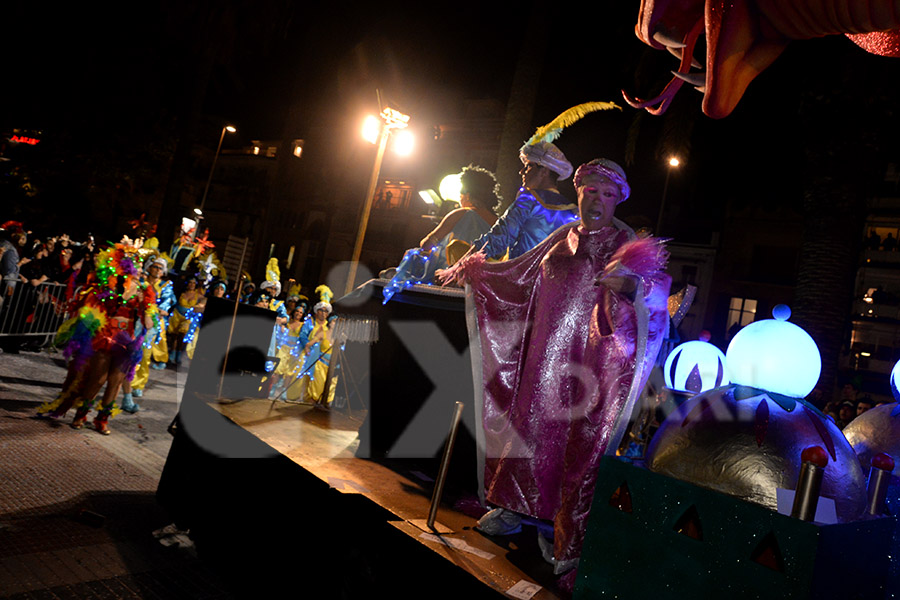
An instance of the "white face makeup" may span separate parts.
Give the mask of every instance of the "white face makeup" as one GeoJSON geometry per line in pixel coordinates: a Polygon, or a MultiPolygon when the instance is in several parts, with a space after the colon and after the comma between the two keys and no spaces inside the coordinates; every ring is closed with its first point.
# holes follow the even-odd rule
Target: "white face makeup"
{"type": "Polygon", "coordinates": [[[596,230],[611,225],[615,210],[621,196],[620,188],[607,178],[600,175],[590,175],[581,180],[581,186],[577,189],[579,210],[583,227],[588,230],[596,230]]]}

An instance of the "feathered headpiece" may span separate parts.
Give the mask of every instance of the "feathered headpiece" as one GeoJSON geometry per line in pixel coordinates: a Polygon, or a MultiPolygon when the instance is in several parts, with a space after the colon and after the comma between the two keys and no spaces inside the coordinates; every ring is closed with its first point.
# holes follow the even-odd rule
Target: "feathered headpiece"
{"type": "Polygon", "coordinates": [[[266,280],[274,282],[280,281],[280,271],[277,258],[273,257],[268,260],[265,274],[266,280]]]}
{"type": "Polygon", "coordinates": [[[143,265],[137,248],[127,236],[122,242],[113,245],[99,252],[95,259],[95,267],[94,276],[105,293],[109,290],[114,290],[119,295],[133,283],[138,285],[140,281],[140,269],[143,265]]]}
{"type": "Polygon", "coordinates": [[[564,128],[570,126],[589,113],[601,110],[622,109],[613,102],[589,102],[577,105],[563,112],[546,125],[539,127],[530,139],[520,148],[520,159],[524,162],[535,162],[557,173],[560,179],[567,179],[574,169],[564,155],[552,142],[559,138],[564,128]]]}
{"type": "Polygon", "coordinates": [[[315,290],[315,292],[320,295],[320,302],[315,305],[313,312],[317,311],[324,308],[330,315],[333,309],[330,301],[333,296],[332,290],[324,284],[319,286],[315,290]]]}

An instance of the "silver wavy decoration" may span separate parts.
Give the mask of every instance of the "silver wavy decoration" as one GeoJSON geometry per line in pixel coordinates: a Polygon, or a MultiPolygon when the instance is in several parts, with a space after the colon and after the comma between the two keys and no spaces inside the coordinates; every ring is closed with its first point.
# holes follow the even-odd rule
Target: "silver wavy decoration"
{"type": "Polygon", "coordinates": [[[796,490],[801,466],[800,454],[807,446],[818,445],[828,452],[829,460],[823,481],[821,495],[835,500],[838,521],[852,522],[862,516],[866,505],[865,476],[852,447],[832,421],[805,403],[751,388],[729,385],[693,397],[668,416],[654,436],[647,451],[647,464],[650,470],[777,510],[777,488],[796,490]]]}
{"type": "MultiPolygon", "coordinates": [[[[845,428],[843,432],[856,454],[864,472],[868,473],[871,466],[871,460],[876,454],[883,453],[889,454],[895,461],[895,465],[900,465],[900,407],[896,402],[877,406],[854,418],[845,428]]],[[[893,475],[900,475],[900,466],[895,466],[893,475]]]]}

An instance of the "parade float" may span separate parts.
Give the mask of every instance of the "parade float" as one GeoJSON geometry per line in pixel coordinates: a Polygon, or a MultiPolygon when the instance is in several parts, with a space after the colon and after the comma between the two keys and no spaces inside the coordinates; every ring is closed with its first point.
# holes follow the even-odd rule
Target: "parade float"
{"type": "Polygon", "coordinates": [[[815,343],[802,329],[787,321],[789,309],[779,305],[773,318],[749,324],[734,337],[725,355],[729,383],[692,396],[666,418],[648,446],[645,469],[610,457],[601,467],[574,597],[601,597],[885,598],[889,591],[892,565],[890,547],[897,528],[897,517],[888,515],[884,502],[869,502],[890,460],[884,453],[864,472],[853,446],[830,419],[803,399],[818,381],[820,359],[815,343]]]}

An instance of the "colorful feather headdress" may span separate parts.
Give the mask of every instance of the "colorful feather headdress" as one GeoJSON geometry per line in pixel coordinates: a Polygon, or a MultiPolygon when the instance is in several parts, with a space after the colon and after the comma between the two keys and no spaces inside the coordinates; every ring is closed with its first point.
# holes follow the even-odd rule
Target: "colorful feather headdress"
{"type": "Polygon", "coordinates": [[[323,284],[318,286],[315,290],[316,293],[320,295],[321,301],[314,306],[313,312],[317,311],[321,308],[325,308],[329,314],[332,312],[332,307],[330,302],[333,295],[332,290],[327,286],[323,284]]]}
{"type": "Polygon", "coordinates": [[[559,175],[559,179],[564,180],[572,174],[573,168],[562,152],[552,142],[559,138],[564,128],[573,124],[589,113],[601,110],[622,109],[613,102],[588,102],[569,108],[547,124],[538,128],[534,134],[520,149],[520,159],[524,162],[534,162],[555,172],[559,175]]]}
{"type": "Polygon", "coordinates": [[[573,124],[588,114],[595,111],[616,109],[622,110],[620,106],[612,102],[590,102],[580,104],[566,110],[546,125],[539,127],[531,138],[526,143],[526,145],[533,145],[541,141],[548,142],[552,142],[559,138],[564,128],[573,124]]]}

